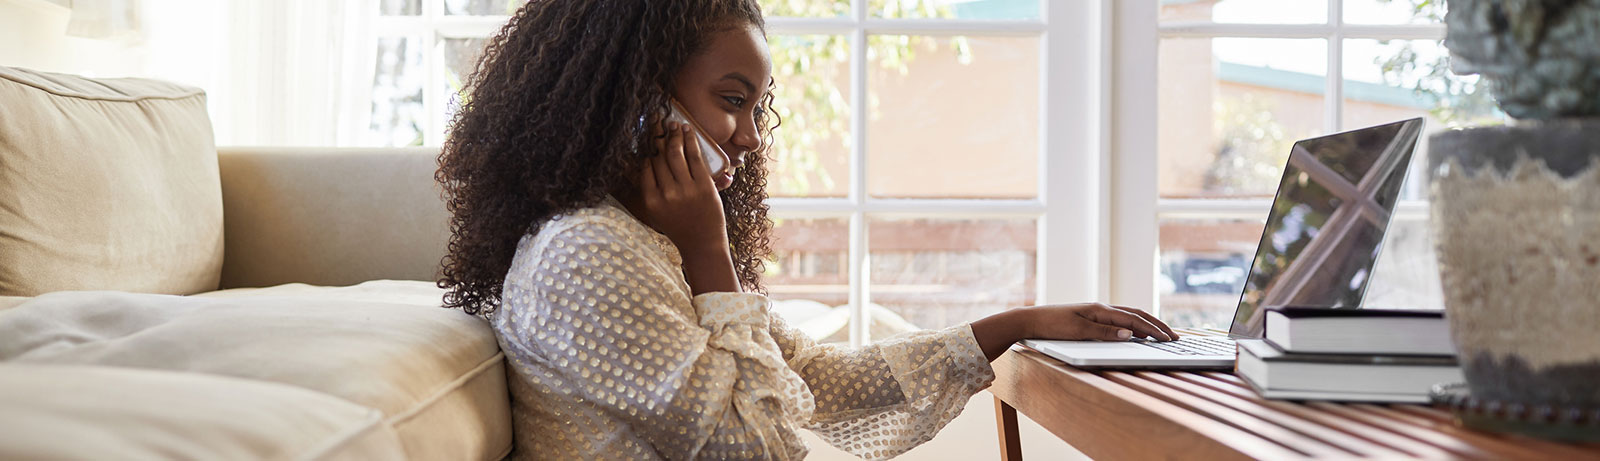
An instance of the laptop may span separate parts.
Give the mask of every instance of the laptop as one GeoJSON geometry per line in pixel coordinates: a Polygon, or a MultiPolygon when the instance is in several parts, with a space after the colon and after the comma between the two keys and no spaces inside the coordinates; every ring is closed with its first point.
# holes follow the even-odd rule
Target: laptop
{"type": "Polygon", "coordinates": [[[1137,339],[1129,341],[1083,341],[1025,340],[1022,344],[1077,367],[1179,368],[1220,368],[1233,366],[1236,354],[1233,339],[1264,337],[1264,306],[1287,305],[1359,308],[1423,125],[1421,117],[1408,120],[1298,141],[1294,144],[1243,289],[1227,336],[1184,335],[1179,341],[1160,342],[1137,339]]]}

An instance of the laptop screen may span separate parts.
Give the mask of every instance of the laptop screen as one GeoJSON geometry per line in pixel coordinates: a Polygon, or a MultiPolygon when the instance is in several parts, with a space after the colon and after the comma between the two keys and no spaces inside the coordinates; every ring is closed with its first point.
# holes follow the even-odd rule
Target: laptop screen
{"type": "Polygon", "coordinates": [[[1419,118],[1299,141],[1293,146],[1230,328],[1231,336],[1258,338],[1263,336],[1263,306],[1286,305],[1338,308],[1359,308],[1423,124],[1419,118]]]}

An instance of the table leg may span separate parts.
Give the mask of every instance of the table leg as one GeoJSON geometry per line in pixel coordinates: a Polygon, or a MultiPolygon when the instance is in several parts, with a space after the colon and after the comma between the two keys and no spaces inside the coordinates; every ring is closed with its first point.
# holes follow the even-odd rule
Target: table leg
{"type": "Polygon", "coordinates": [[[1018,431],[1017,415],[1014,408],[995,396],[995,404],[998,435],[1002,461],[1022,461],[1022,453],[1018,431]]]}

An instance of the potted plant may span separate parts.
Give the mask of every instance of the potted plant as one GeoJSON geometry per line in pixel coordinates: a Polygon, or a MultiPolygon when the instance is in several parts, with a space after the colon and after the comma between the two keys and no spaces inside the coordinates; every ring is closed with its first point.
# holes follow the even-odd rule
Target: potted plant
{"type": "Polygon", "coordinates": [[[1467,426],[1575,440],[1600,441],[1600,324],[1600,117],[1600,0],[1449,0],[1446,24],[1453,72],[1482,75],[1500,107],[1515,120],[1507,125],[1448,131],[1432,136],[1429,149],[1433,226],[1448,316],[1467,386],[1436,389],[1436,398],[1453,407],[1467,426]]]}

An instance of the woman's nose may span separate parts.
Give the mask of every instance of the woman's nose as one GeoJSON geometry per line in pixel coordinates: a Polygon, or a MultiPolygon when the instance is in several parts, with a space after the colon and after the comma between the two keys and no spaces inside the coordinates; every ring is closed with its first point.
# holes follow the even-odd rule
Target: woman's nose
{"type": "Polygon", "coordinates": [[[729,142],[737,147],[740,155],[735,155],[735,157],[741,157],[744,152],[752,152],[760,148],[760,138],[753,121],[742,121],[736,128],[729,142]]]}

